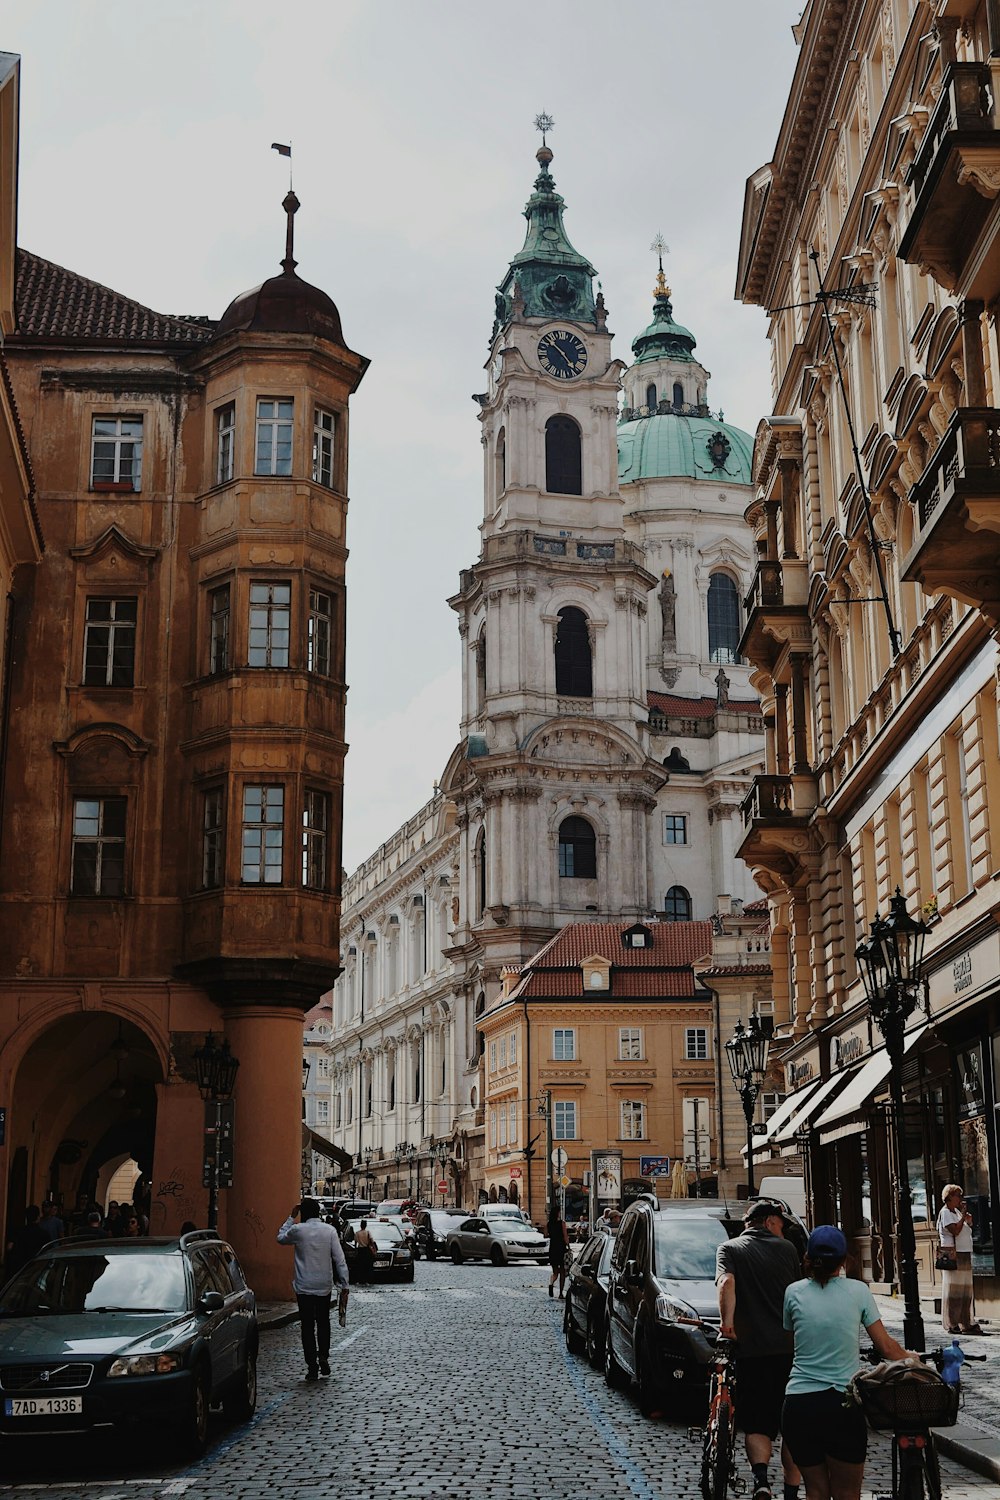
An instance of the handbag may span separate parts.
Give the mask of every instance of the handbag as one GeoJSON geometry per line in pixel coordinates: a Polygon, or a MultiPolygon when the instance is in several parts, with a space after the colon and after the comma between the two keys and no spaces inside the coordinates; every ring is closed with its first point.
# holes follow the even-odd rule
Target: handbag
{"type": "Polygon", "coordinates": [[[957,1251],[939,1244],[934,1263],[935,1269],[942,1271],[953,1271],[957,1269],[957,1251]]]}

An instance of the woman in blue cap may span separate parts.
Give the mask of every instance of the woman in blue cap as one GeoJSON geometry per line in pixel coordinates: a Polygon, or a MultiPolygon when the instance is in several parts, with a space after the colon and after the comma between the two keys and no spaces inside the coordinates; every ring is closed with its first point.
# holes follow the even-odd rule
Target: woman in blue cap
{"type": "Polygon", "coordinates": [[[859,1332],[864,1326],[877,1352],[885,1359],[914,1358],[886,1331],[868,1285],[841,1275],[847,1255],[847,1240],[838,1226],[821,1225],[810,1233],[804,1264],[807,1278],[793,1283],[784,1294],[783,1326],[794,1334],[794,1355],[782,1415],[782,1434],[803,1476],[807,1500],[860,1500],[867,1447],[867,1427],[861,1407],[845,1403],[845,1391],[859,1367],[859,1332]]]}

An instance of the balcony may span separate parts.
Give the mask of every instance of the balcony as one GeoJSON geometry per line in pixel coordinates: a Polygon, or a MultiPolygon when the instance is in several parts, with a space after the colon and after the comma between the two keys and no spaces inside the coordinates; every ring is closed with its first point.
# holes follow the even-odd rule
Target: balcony
{"type": "Polygon", "coordinates": [[[810,638],[807,604],[809,579],[807,564],[797,559],[763,559],[759,561],[752,586],[744,602],[747,621],[739,647],[739,654],[774,676],[779,659],[787,648],[797,644],[808,647],[810,638]]]}
{"type": "Polygon", "coordinates": [[[901,568],[904,580],[919,583],[926,593],[947,595],[981,610],[991,621],[1000,622],[1000,410],[989,408],[960,408],[955,411],[935,453],[909,495],[915,509],[916,539],[901,568]]]}
{"type": "Polygon", "coordinates": [[[897,257],[923,267],[940,285],[965,297],[992,301],[1000,289],[1000,258],[991,246],[996,231],[987,225],[1000,189],[1000,135],[995,126],[992,72],[986,63],[953,64],[945,75],[943,90],[906,178],[914,193],[913,209],[900,241],[897,257]]]}
{"type": "Polygon", "coordinates": [[[811,774],[758,775],[740,807],[745,833],[737,854],[756,870],[767,870],[781,882],[791,881],[804,854],[813,847],[809,838],[803,836],[817,803],[816,780],[811,774]]]}

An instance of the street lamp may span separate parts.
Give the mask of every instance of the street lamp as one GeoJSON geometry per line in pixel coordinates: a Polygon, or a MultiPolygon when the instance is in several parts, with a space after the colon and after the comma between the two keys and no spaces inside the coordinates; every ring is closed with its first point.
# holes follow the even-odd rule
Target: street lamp
{"type": "Polygon", "coordinates": [[[220,1182],[222,1113],[222,1105],[232,1097],[239,1060],[231,1053],[229,1041],[225,1039],[218,1045],[213,1034],[210,1030],[201,1048],[194,1053],[198,1087],[205,1102],[214,1104],[214,1145],[210,1162],[208,1228],[218,1228],[218,1194],[220,1182]]]}
{"type": "Polygon", "coordinates": [[[761,1019],[755,1012],[751,1015],[747,1029],[739,1020],[725,1048],[734,1084],[740,1097],[746,1122],[747,1142],[748,1198],[755,1194],[753,1122],[756,1103],[764,1082],[770,1038],[770,1028],[763,1025],[761,1019]]]}
{"type": "Polygon", "coordinates": [[[890,1089],[892,1104],[893,1140],[896,1169],[896,1201],[901,1285],[904,1297],[904,1340],[906,1347],[922,1353],[925,1348],[924,1327],[920,1309],[915,1233],[913,1224],[903,1110],[902,1068],[906,1025],[921,999],[923,954],[928,927],[922,920],[914,920],[908,912],[899,886],[890,902],[890,915],[883,919],[877,913],[869,936],[856,948],[856,956],[871,1016],[881,1033],[890,1062],[890,1089]]]}
{"type": "MultiPolygon", "coordinates": [[[[438,1162],[439,1166],[439,1170],[441,1174],[445,1173],[450,1153],[449,1143],[443,1140],[436,1143],[432,1153],[434,1160],[438,1162]]],[[[441,1191],[441,1206],[444,1207],[445,1192],[441,1191]]]]}
{"type": "Polygon", "coordinates": [[[396,1187],[397,1197],[401,1192],[401,1165],[406,1152],[406,1146],[402,1143],[397,1143],[393,1153],[396,1164],[396,1187]]]}
{"type": "Polygon", "coordinates": [[[414,1163],[418,1153],[417,1147],[413,1143],[408,1143],[403,1147],[407,1163],[408,1175],[408,1194],[411,1199],[414,1197],[413,1178],[413,1173],[414,1163]]]}

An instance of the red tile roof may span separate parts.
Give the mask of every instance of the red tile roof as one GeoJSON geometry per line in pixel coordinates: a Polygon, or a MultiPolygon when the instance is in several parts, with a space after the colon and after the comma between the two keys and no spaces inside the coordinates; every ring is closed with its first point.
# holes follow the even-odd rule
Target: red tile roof
{"type": "MultiPolygon", "coordinates": [[[[707,697],[684,697],[652,691],[647,691],[648,706],[659,711],[664,716],[691,718],[711,718],[720,710],[716,699],[707,697]]],[[[726,712],[759,716],[761,712],[760,700],[752,700],[731,700],[724,706],[726,712]]]]}
{"type": "Polygon", "coordinates": [[[699,992],[691,969],[628,970],[623,972],[612,970],[610,991],[584,990],[582,969],[527,971],[524,986],[518,993],[533,999],[548,997],[584,998],[598,1004],[609,999],[690,997],[699,992]]]}
{"type": "Polygon", "coordinates": [[[561,930],[530,962],[530,969],[569,967],[579,965],[584,959],[597,955],[608,958],[616,968],[642,968],[685,967],[710,954],[712,949],[712,927],[708,921],[674,922],[651,921],[645,924],[653,936],[653,946],[645,948],[625,948],[621,934],[636,924],[623,921],[618,923],[575,923],[561,930]]]}
{"type": "Polygon", "coordinates": [[[215,327],[211,320],[160,314],[115,291],[24,250],[17,249],[15,302],[18,328],[10,343],[23,339],[75,340],[93,342],[196,345],[211,338],[215,327]]]}

